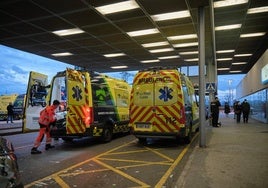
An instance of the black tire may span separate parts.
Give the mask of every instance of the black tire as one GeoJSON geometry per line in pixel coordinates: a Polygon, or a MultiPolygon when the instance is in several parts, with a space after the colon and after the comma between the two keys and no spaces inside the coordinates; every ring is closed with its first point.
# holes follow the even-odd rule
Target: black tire
{"type": "Polygon", "coordinates": [[[102,141],[105,142],[110,142],[112,140],[113,132],[112,134],[112,129],[110,128],[104,128],[104,130],[102,134],[102,141]]]}
{"type": "Polygon", "coordinates": [[[68,142],[72,142],[73,140],[73,138],[62,138],[63,141],[68,142]]]}
{"type": "Polygon", "coordinates": [[[141,137],[138,138],[139,142],[139,143],[144,144],[148,143],[147,142],[147,138],[141,137]]]}
{"type": "Polygon", "coordinates": [[[187,144],[191,143],[192,137],[192,124],[189,129],[188,135],[184,138],[184,143],[187,144]]]}

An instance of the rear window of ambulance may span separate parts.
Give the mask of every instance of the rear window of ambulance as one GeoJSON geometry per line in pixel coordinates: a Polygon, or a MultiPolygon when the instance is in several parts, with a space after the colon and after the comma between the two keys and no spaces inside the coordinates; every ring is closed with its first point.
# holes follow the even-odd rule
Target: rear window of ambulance
{"type": "Polygon", "coordinates": [[[134,90],[133,94],[134,104],[138,106],[153,106],[153,100],[154,102],[153,96],[154,98],[153,89],[153,84],[141,84],[143,85],[138,85],[134,86],[134,90]]]}

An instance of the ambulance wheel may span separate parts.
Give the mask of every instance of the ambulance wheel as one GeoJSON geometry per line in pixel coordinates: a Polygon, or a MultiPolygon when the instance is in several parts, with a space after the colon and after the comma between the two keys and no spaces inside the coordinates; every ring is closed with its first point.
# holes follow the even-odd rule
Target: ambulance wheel
{"type": "Polygon", "coordinates": [[[102,135],[102,141],[105,142],[110,142],[112,139],[112,130],[109,128],[105,128],[102,135]]]}
{"type": "Polygon", "coordinates": [[[184,142],[187,144],[189,144],[191,142],[192,138],[192,124],[189,129],[188,135],[184,138],[184,142]]]}
{"type": "Polygon", "coordinates": [[[138,137],[139,143],[144,144],[146,144],[147,140],[147,138],[141,137],[139,139],[138,137]]]}
{"type": "Polygon", "coordinates": [[[72,142],[73,140],[73,138],[62,138],[63,141],[68,142],[72,142]]]}

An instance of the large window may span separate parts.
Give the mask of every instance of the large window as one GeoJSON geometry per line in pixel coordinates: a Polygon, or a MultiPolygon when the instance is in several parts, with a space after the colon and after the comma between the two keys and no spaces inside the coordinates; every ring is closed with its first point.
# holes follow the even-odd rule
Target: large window
{"type": "Polygon", "coordinates": [[[268,107],[268,89],[263,89],[265,90],[259,91],[257,92],[248,96],[244,97],[240,99],[240,102],[243,102],[245,98],[249,102],[251,109],[250,114],[251,118],[253,118],[257,120],[261,121],[265,123],[268,123],[267,113],[268,107]]]}
{"type": "MultiPolygon", "coordinates": [[[[199,74],[199,66],[182,66],[184,67],[180,67],[179,70],[179,71],[187,76],[198,76],[199,74]]],[[[206,73],[206,67],[205,69],[205,75],[206,73]]]]}

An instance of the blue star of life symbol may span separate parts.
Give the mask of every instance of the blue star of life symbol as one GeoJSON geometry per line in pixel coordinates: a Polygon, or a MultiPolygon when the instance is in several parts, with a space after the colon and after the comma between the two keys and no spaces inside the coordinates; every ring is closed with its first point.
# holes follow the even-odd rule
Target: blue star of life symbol
{"type": "Polygon", "coordinates": [[[77,101],[81,100],[82,98],[82,94],[81,96],[82,90],[77,86],[76,86],[72,88],[73,92],[73,93],[72,97],[77,101]]]}
{"type": "Polygon", "coordinates": [[[173,97],[171,94],[173,90],[172,88],[169,88],[165,86],[164,88],[159,89],[159,91],[161,94],[159,97],[160,100],[168,101],[170,98],[170,101],[173,97]]]}

